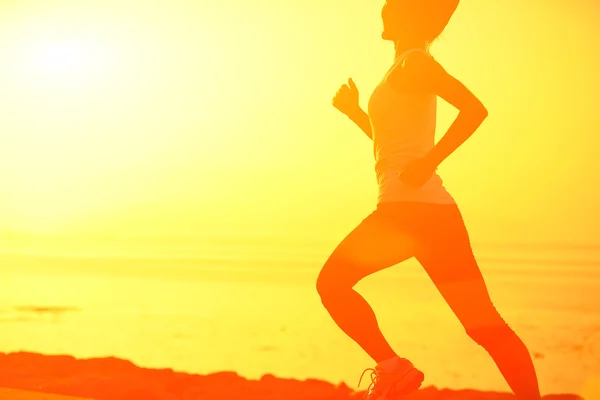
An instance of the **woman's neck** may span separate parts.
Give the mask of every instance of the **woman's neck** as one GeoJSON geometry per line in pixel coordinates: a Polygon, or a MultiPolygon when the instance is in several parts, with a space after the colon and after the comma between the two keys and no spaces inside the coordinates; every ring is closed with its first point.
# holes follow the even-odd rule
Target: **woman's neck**
{"type": "Polygon", "coordinates": [[[394,60],[398,60],[399,57],[405,52],[411,49],[421,49],[427,51],[427,47],[425,42],[414,41],[402,40],[397,40],[394,42],[395,54],[394,60]]]}

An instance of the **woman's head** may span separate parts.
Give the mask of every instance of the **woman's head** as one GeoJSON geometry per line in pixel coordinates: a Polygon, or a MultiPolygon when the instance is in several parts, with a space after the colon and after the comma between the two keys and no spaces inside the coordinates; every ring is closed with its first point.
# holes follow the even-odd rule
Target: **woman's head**
{"type": "Polygon", "coordinates": [[[442,32],[445,28],[458,5],[459,0],[387,0],[382,9],[383,29],[382,37],[386,40],[411,42],[428,45],[432,43],[442,32]]]}

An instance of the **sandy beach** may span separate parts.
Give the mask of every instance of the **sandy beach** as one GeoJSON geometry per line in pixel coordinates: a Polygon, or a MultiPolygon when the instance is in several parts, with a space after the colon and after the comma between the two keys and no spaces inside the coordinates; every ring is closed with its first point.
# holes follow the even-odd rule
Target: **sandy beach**
{"type": "MultiPolygon", "coordinates": [[[[0,353],[0,386],[6,388],[100,400],[181,400],[220,399],[252,399],[277,400],[281,399],[326,400],[361,399],[365,392],[356,390],[343,383],[333,383],[314,379],[300,380],[279,378],[272,375],[265,375],[257,380],[249,380],[232,371],[226,371],[205,375],[183,373],[168,369],[150,369],[140,367],[126,360],[111,357],[105,358],[78,359],[67,355],[44,355],[36,353],[18,352],[16,353],[0,353]]],[[[456,391],[428,386],[405,398],[409,400],[475,400],[509,400],[515,397],[506,393],[465,390],[456,391]]],[[[565,394],[546,395],[545,400],[582,400],[580,396],[565,394]]],[[[11,391],[0,391],[1,399],[16,399],[19,397],[6,397],[11,391]]],[[[34,396],[27,399],[35,400],[34,396]]]]}
{"type": "MultiPolygon", "coordinates": [[[[323,309],[314,290],[312,268],[239,268],[232,272],[222,268],[214,270],[197,261],[178,267],[169,261],[84,259],[5,259],[0,277],[5,290],[0,294],[1,354],[16,354],[25,350],[29,356],[3,356],[2,365],[28,359],[31,367],[22,371],[36,371],[35,364],[45,365],[51,361],[31,354],[66,354],[81,360],[113,357],[162,371],[166,368],[187,373],[186,377],[211,376],[222,371],[233,371],[250,382],[261,381],[265,375],[302,381],[312,378],[335,384],[343,382],[356,391],[360,373],[373,364],[352,342],[341,334],[323,309]],[[142,278],[141,269],[154,273],[142,278]]],[[[530,346],[538,371],[542,393],[574,393],[591,400],[598,391],[598,329],[600,318],[594,289],[597,281],[567,265],[556,271],[533,279],[511,272],[510,265],[489,263],[490,286],[507,318],[530,346]]],[[[426,372],[425,386],[456,390],[470,389],[477,392],[509,392],[508,388],[485,351],[471,341],[416,265],[408,265],[403,269],[385,272],[359,287],[377,311],[383,328],[395,348],[426,372]]],[[[18,386],[31,378],[26,373],[13,380],[17,368],[5,367],[0,387],[32,389],[49,380],[41,374],[34,385],[18,386]]],[[[61,368],[41,368],[40,371],[60,370],[76,362],[64,357],[61,368]]],[[[93,378],[83,375],[89,384],[102,375],[93,373],[93,378]]],[[[127,378],[118,387],[131,384],[132,380],[127,378]]],[[[369,385],[363,380],[361,391],[369,385]]]]}

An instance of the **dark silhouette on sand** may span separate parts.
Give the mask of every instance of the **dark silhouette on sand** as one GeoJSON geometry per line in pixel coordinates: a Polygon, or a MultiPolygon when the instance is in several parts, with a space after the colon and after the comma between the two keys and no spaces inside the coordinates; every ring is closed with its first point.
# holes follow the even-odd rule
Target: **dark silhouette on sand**
{"type": "MultiPolygon", "coordinates": [[[[61,355],[48,356],[32,353],[21,352],[6,354],[0,353],[0,387],[5,387],[34,392],[50,393],[96,400],[194,400],[217,399],[248,400],[252,399],[273,400],[299,399],[306,400],[359,400],[364,393],[354,391],[343,383],[335,385],[331,383],[314,379],[300,380],[278,378],[272,375],[264,375],[258,380],[248,380],[233,372],[224,371],[206,375],[192,374],[165,369],[142,368],[128,361],[112,357],[87,359],[77,359],[71,356],[61,355]]],[[[483,392],[471,390],[454,391],[429,387],[410,394],[406,400],[439,400],[444,399],[465,400],[473,399],[488,400],[510,400],[515,397],[505,393],[483,392]]],[[[556,395],[544,397],[548,400],[583,400],[577,395],[556,395]]],[[[41,400],[46,397],[27,396],[16,398],[21,399],[41,400]]],[[[8,400],[16,397],[2,397],[7,393],[0,388],[0,398],[8,400]]]]}
{"type": "Polygon", "coordinates": [[[337,325],[378,364],[370,370],[371,383],[365,396],[366,400],[383,400],[418,390],[425,375],[408,360],[398,355],[390,346],[379,329],[375,314],[367,302],[352,288],[364,277],[413,257],[418,260],[461,323],[470,337],[487,351],[519,400],[537,400],[541,398],[535,369],[527,348],[517,335],[505,322],[494,306],[472,250],[469,237],[459,209],[436,172],[439,165],[475,132],[488,115],[486,108],[463,84],[448,73],[429,53],[430,44],[442,33],[458,5],[458,0],[388,0],[382,8],[383,39],[394,42],[395,52],[394,63],[370,97],[368,112],[361,110],[358,101],[358,90],[352,79],[335,94],[333,105],[352,120],[373,140],[379,195],[376,209],[343,239],[327,260],[318,277],[317,288],[323,304],[337,325]],[[460,111],[456,120],[438,143],[434,143],[437,97],[441,97],[460,111]]]}

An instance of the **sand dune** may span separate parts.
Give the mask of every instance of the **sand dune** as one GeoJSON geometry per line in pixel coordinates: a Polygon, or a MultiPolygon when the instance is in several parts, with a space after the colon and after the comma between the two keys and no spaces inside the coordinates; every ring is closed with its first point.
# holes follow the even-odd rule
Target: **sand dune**
{"type": "MultiPolygon", "coordinates": [[[[139,367],[128,361],[115,358],[77,359],[70,356],[51,356],[22,352],[5,354],[0,352],[0,387],[99,400],[198,400],[202,399],[221,400],[229,399],[276,400],[331,400],[362,399],[364,392],[355,391],[343,383],[337,385],[319,380],[304,380],[284,379],[265,374],[260,380],[248,380],[233,372],[222,372],[206,375],[197,375],[179,372],[168,369],[149,369],[139,367]]],[[[405,398],[408,400],[506,400],[515,399],[511,394],[465,390],[457,391],[427,387],[405,398]]],[[[62,400],[65,398],[41,395],[37,396],[14,390],[0,389],[0,400],[62,400]]],[[[544,400],[583,400],[578,395],[547,395],[544,400]]]]}

